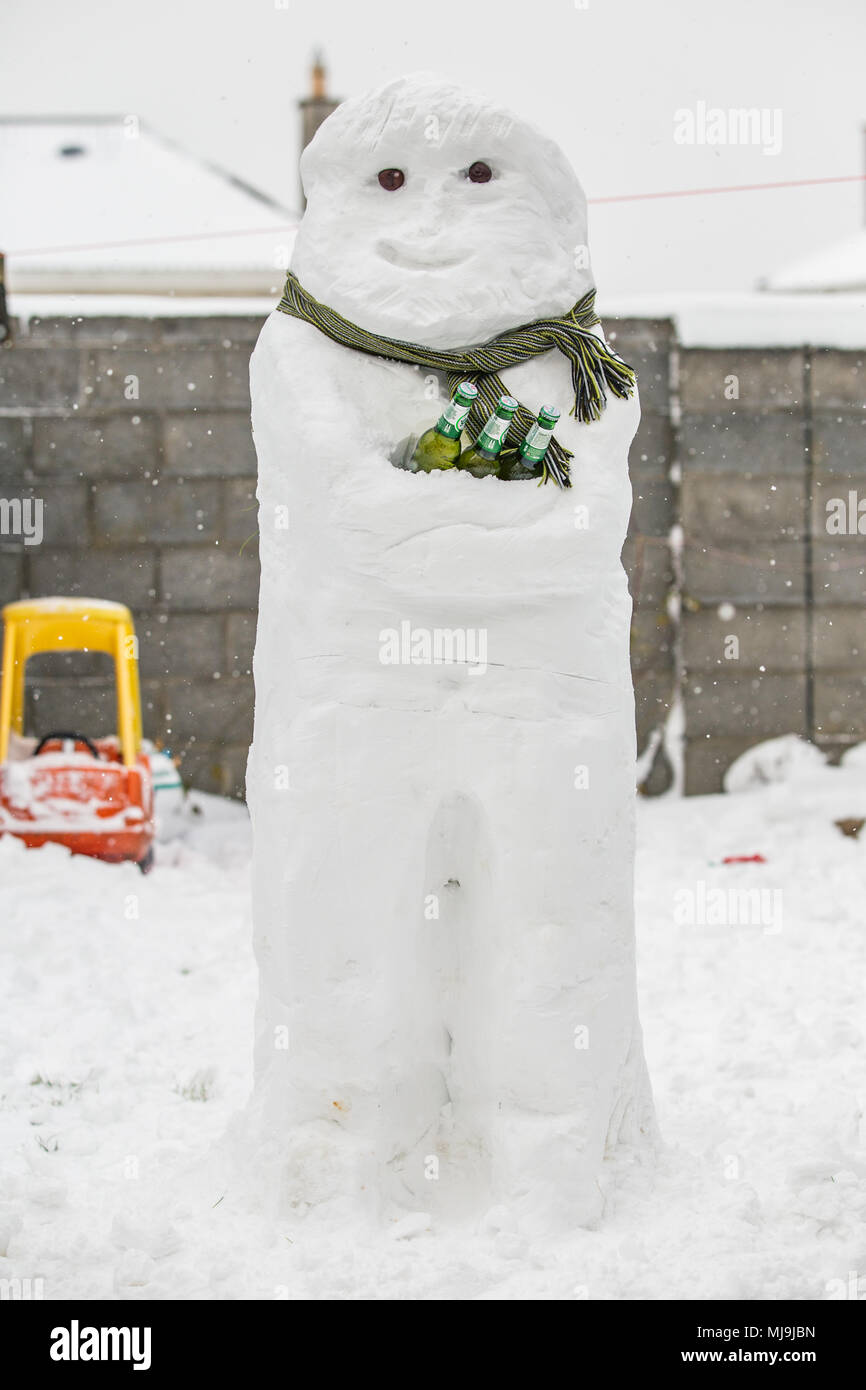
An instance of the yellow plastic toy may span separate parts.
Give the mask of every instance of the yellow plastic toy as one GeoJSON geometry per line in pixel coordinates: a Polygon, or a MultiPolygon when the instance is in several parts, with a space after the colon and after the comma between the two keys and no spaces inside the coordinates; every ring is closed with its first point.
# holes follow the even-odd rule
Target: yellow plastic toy
{"type": "Polygon", "coordinates": [[[131,613],[123,604],[102,600],[52,597],[14,602],[2,609],[4,629],[2,682],[0,686],[0,833],[13,833],[35,848],[49,840],[66,844],[72,851],[111,860],[134,859],[145,870],[152,860],[153,820],[153,790],[149,758],[143,750],[137,643],[131,613]],[[114,659],[117,700],[117,736],[92,739],[85,734],[61,730],[45,731],[39,740],[25,740],[23,727],[25,670],[28,659],[41,652],[80,651],[107,653],[114,659]]]}

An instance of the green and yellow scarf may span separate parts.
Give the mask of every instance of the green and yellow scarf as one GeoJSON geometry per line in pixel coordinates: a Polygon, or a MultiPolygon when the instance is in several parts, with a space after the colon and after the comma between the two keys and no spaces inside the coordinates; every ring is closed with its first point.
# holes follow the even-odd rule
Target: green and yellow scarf
{"type": "MultiPolygon", "coordinates": [[[[460,381],[469,380],[478,387],[478,396],[465,427],[473,444],[502,394],[510,394],[497,373],[555,348],[570,360],[575,398],[570,414],[583,422],[598,420],[605,406],[608,390],[621,399],[631,395],[635,386],[635,373],[605,342],[590,331],[600,321],[594,310],[595,290],[591,290],[564,316],[541,319],[495,336],[480,346],[459,350],[438,350],[369,333],[307,294],[290,271],[278,310],[310,323],[338,344],[375,356],[445,372],[452,395],[460,381]]],[[[570,488],[569,463],[573,455],[553,438],[545,456],[544,482],[552,478],[561,488],[570,488]]],[[[514,417],[518,436],[522,439],[535,417],[522,404],[514,417]]]]}

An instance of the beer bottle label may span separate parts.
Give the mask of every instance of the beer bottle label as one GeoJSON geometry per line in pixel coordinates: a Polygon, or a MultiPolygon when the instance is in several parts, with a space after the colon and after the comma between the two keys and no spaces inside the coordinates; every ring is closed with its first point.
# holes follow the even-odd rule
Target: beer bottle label
{"type": "Polygon", "coordinates": [[[521,454],[532,462],[541,462],[547,449],[553,434],[552,430],[543,427],[536,421],[530,427],[520,450],[521,454]]]}
{"type": "Polygon", "coordinates": [[[494,415],[486,423],[477,441],[477,447],[485,449],[489,452],[496,452],[500,450],[511,421],[494,415]]]}
{"type": "Polygon", "coordinates": [[[458,438],[464,427],[472,406],[462,404],[453,398],[442,414],[439,421],[439,431],[451,438],[458,438]]]}

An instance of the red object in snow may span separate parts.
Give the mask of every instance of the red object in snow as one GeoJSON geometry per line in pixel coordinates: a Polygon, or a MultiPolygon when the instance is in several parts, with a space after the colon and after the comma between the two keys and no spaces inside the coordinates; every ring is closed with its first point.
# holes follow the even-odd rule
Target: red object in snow
{"type": "Polygon", "coordinates": [[[49,842],[64,844],[72,853],[95,857],[111,862],[133,860],[147,873],[153,860],[153,791],[148,755],[140,751],[133,767],[125,767],[117,739],[55,734],[41,740],[33,757],[0,765],[0,834],[11,833],[33,849],[49,842]]]}
{"type": "Polygon", "coordinates": [[[750,856],[726,856],[721,863],[726,864],[764,863],[768,862],[762,854],[758,853],[750,856]]]}
{"type": "Polygon", "coordinates": [[[3,607],[4,637],[2,679],[0,683],[0,836],[9,833],[35,849],[49,842],[64,844],[71,852],[114,862],[132,860],[146,873],[152,864],[154,831],[152,770],[142,743],[137,641],[130,612],[124,605],[100,600],[56,597],[14,602],[3,607]],[[43,652],[99,651],[114,658],[118,735],[94,739],[74,731],[54,729],[31,739],[24,738],[25,673],[28,659],[43,652]]]}

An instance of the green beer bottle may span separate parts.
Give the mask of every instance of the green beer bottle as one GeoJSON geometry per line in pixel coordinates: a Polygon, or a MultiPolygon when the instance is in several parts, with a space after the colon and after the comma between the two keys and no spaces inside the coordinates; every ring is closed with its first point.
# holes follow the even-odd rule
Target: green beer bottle
{"type": "Polygon", "coordinates": [[[499,477],[504,480],[517,480],[540,479],[542,475],[544,458],[555,428],[560,417],[560,412],[555,406],[541,406],[537,419],[531,426],[515,454],[501,459],[499,477]]]}
{"type": "Polygon", "coordinates": [[[413,472],[421,471],[428,472],[438,469],[450,469],[456,464],[461,452],[460,438],[471,407],[477,397],[477,388],[470,382],[463,382],[457,388],[453,397],[435,425],[427,430],[414,442],[411,438],[397,452],[401,461],[394,464],[413,472]]]}
{"type": "Polygon", "coordinates": [[[486,422],[475,444],[463,451],[457,463],[458,469],[469,472],[478,478],[494,475],[499,471],[499,455],[511,421],[519,406],[518,400],[508,395],[503,395],[499,399],[496,409],[486,422]]]}

